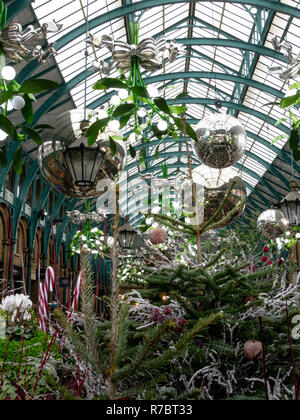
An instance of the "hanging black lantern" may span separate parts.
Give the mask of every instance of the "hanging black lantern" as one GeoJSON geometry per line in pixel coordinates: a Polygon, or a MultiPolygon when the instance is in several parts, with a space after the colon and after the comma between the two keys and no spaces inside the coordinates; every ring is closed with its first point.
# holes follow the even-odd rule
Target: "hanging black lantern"
{"type": "Polygon", "coordinates": [[[99,168],[103,161],[103,155],[99,147],[86,147],[82,142],[80,146],[74,147],[66,147],[64,154],[66,163],[68,168],[70,172],[75,185],[79,187],[89,187],[93,185],[98,172],[99,168]]]}
{"type": "Polygon", "coordinates": [[[300,191],[297,190],[297,186],[295,181],[291,181],[291,190],[285,198],[279,202],[274,205],[275,208],[280,209],[289,222],[290,227],[296,227],[300,226],[300,191]]]}
{"type": "Polygon", "coordinates": [[[137,231],[128,223],[124,224],[119,230],[119,244],[122,249],[129,250],[133,249],[135,241],[137,235],[137,231]]]}

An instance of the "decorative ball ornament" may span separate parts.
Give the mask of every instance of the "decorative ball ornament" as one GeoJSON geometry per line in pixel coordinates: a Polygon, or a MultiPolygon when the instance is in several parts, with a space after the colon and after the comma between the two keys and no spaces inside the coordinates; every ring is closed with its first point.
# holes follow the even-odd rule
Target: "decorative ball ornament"
{"type": "Polygon", "coordinates": [[[288,229],[289,225],[288,221],[280,210],[276,209],[268,209],[262,213],[259,217],[257,221],[257,227],[261,232],[264,238],[269,239],[274,239],[280,236],[285,233],[288,229]]]}
{"type": "Polygon", "coordinates": [[[165,243],[165,242],[167,239],[167,234],[165,230],[161,228],[158,228],[151,230],[148,235],[148,238],[152,245],[157,245],[165,243]]]}
{"type": "Polygon", "coordinates": [[[251,360],[251,361],[263,359],[263,347],[261,342],[259,341],[254,340],[250,340],[246,342],[244,346],[244,353],[247,359],[251,360]]]}
{"type": "Polygon", "coordinates": [[[9,81],[13,80],[16,76],[16,71],[13,67],[9,66],[4,66],[1,71],[1,75],[3,78],[4,79],[9,81]]]}
{"type": "MultiPolygon", "coordinates": [[[[120,136],[120,133],[116,132],[100,133],[96,142],[92,147],[88,146],[86,138],[83,133],[84,132],[82,123],[85,119],[85,115],[89,114],[89,110],[72,110],[58,115],[56,114],[48,115],[47,124],[54,127],[54,130],[46,129],[43,134],[44,142],[39,148],[37,159],[43,175],[46,180],[57,190],[69,197],[82,198],[87,198],[98,197],[104,193],[103,189],[97,187],[104,180],[114,181],[121,170],[124,168],[126,159],[126,148],[123,141],[115,141],[117,150],[113,157],[111,152],[109,136],[120,136]]],[[[90,125],[94,122],[90,120],[90,125]]]]}
{"type": "Polygon", "coordinates": [[[22,110],[25,106],[25,101],[23,97],[21,96],[15,96],[11,101],[13,108],[17,110],[22,110]]]}
{"type": "Polygon", "coordinates": [[[198,204],[202,218],[199,223],[206,223],[217,211],[232,187],[233,186],[232,190],[218,217],[213,223],[215,224],[214,228],[217,229],[227,226],[234,222],[243,212],[245,208],[245,202],[243,206],[242,203],[246,201],[247,195],[245,184],[233,169],[229,168],[220,170],[214,169],[202,165],[193,171],[193,179],[196,185],[196,189],[198,198],[198,204]],[[238,207],[228,220],[223,220],[229,213],[233,211],[236,206],[238,207]]]}
{"type": "Polygon", "coordinates": [[[195,130],[199,140],[193,143],[194,152],[201,162],[210,167],[215,168],[225,168],[233,165],[240,160],[246,150],[247,142],[247,135],[245,130],[241,124],[236,118],[224,113],[218,112],[207,117],[200,121],[195,130]]]}

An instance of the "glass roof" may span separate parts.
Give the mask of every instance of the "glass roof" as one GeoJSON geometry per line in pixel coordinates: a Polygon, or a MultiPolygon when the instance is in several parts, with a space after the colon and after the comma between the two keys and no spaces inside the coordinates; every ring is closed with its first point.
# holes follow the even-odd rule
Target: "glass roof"
{"type": "MultiPolygon", "coordinates": [[[[59,3],[53,0],[36,0],[31,6],[40,24],[53,20],[63,25],[63,30],[49,38],[49,42],[56,42],[58,54],[55,60],[76,108],[83,108],[86,100],[88,108],[96,109],[106,102],[111,90],[102,93],[91,88],[103,74],[89,73],[85,99],[85,55],[87,26],[94,36],[111,35],[117,40],[128,41],[128,22],[138,18],[140,25],[140,39],[165,35],[169,39],[175,39],[187,49],[175,62],[166,64],[162,69],[153,73],[144,72],[145,82],[159,88],[168,101],[173,99],[183,92],[188,92],[188,99],[181,100],[188,106],[187,118],[194,125],[206,115],[215,111],[214,99],[222,98],[224,109],[239,119],[248,133],[248,142],[246,154],[233,168],[245,181],[248,193],[259,205],[266,206],[256,193],[261,183],[280,153],[286,146],[286,140],[280,140],[273,144],[273,139],[289,130],[289,125],[276,127],[275,122],[284,115],[276,105],[266,105],[284,96],[288,89],[288,84],[269,72],[269,67],[286,64],[282,54],[275,53],[270,40],[276,35],[292,44],[294,54],[300,53],[299,40],[300,19],[287,14],[259,7],[259,2],[249,1],[249,5],[235,1],[195,2],[114,0],[72,0],[59,3]]],[[[149,161],[145,171],[129,156],[127,162],[129,179],[136,183],[141,173],[151,172],[158,177],[162,177],[161,164],[169,163],[169,177],[188,172],[185,148],[182,141],[166,139],[160,151],[164,158],[155,159],[155,146],[149,145],[148,151],[149,161]]],[[[102,50],[89,49],[89,62],[108,59],[110,53],[103,47],[102,50]]],[[[292,0],[283,0],[278,2],[298,9],[300,1],[292,0]]],[[[34,156],[34,145],[26,145],[26,149],[34,156]]],[[[193,155],[193,165],[201,164],[193,155]]],[[[118,76],[118,72],[112,72],[110,77],[118,76]]],[[[55,100],[50,108],[55,109],[55,100]]]]}

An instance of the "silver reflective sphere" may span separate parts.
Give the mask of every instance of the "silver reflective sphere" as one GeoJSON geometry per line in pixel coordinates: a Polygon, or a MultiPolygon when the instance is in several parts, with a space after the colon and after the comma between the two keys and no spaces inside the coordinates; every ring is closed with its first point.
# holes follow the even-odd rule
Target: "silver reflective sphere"
{"type": "Polygon", "coordinates": [[[225,168],[231,166],[240,160],[246,150],[247,142],[247,135],[245,130],[239,121],[235,118],[227,114],[221,113],[217,113],[209,116],[200,121],[195,130],[199,140],[193,143],[194,152],[201,162],[210,167],[215,168],[225,168]]]}
{"type": "MultiPolygon", "coordinates": [[[[196,185],[197,198],[199,209],[199,220],[200,224],[208,222],[211,217],[218,211],[225,198],[231,189],[228,199],[217,217],[212,223],[216,224],[213,229],[221,228],[231,224],[244,212],[247,193],[245,185],[242,179],[238,176],[236,171],[232,168],[218,169],[213,169],[201,164],[201,166],[193,170],[193,180],[196,185]]],[[[192,189],[190,187],[187,192],[192,189]]],[[[191,212],[190,208],[187,212],[191,212]]]]}
{"type": "Polygon", "coordinates": [[[124,168],[126,159],[126,146],[124,142],[120,141],[116,141],[117,150],[113,157],[110,146],[109,136],[120,136],[120,133],[111,132],[101,133],[96,142],[91,148],[88,145],[82,129],[82,122],[84,118],[84,110],[69,111],[58,116],[55,125],[52,116],[47,123],[54,126],[54,130],[45,130],[44,143],[39,147],[37,158],[41,171],[45,179],[50,183],[52,187],[68,197],[83,198],[88,198],[97,197],[103,194],[103,190],[98,188],[99,183],[104,180],[112,181],[116,179],[121,170],[124,168]]]}
{"type": "Polygon", "coordinates": [[[204,222],[207,222],[217,211],[224,200],[234,182],[233,188],[225,204],[216,220],[212,222],[217,224],[214,228],[221,228],[229,225],[233,223],[243,213],[245,208],[245,204],[236,209],[227,221],[222,220],[227,217],[231,211],[233,211],[236,206],[246,200],[247,196],[245,184],[241,178],[236,176],[220,187],[212,188],[204,188],[204,222]]]}
{"type": "Polygon", "coordinates": [[[280,210],[274,209],[268,209],[262,213],[259,217],[257,221],[257,226],[261,232],[264,238],[269,239],[273,239],[280,236],[285,233],[288,229],[289,225],[288,221],[280,210]]]}

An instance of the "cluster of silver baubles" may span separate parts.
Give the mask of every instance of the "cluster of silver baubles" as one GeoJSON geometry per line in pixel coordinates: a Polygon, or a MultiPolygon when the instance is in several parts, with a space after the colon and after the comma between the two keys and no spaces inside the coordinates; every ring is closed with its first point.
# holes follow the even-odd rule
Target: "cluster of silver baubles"
{"type": "Polygon", "coordinates": [[[247,135],[245,129],[237,119],[227,114],[218,111],[216,114],[209,115],[200,121],[195,130],[199,141],[193,143],[194,148],[194,152],[201,162],[210,167],[215,168],[225,168],[233,165],[241,159],[246,149],[247,143],[247,135]]]}
{"type": "Polygon", "coordinates": [[[121,141],[115,141],[116,147],[116,154],[112,155],[110,144],[110,136],[120,136],[120,133],[109,131],[99,134],[98,139],[92,147],[88,146],[85,134],[87,127],[91,122],[83,123],[85,116],[93,111],[76,109],[60,114],[47,114],[47,124],[55,128],[44,130],[43,136],[44,140],[43,145],[39,147],[38,154],[38,162],[43,175],[53,188],[70,197],[83,198],[88,198],[97,197],[103,194],[104,190],[103,185],[106,181],[111,181],[115,180],[122,169],[124,168],[126,160],[126,145],[121,141]]]}

